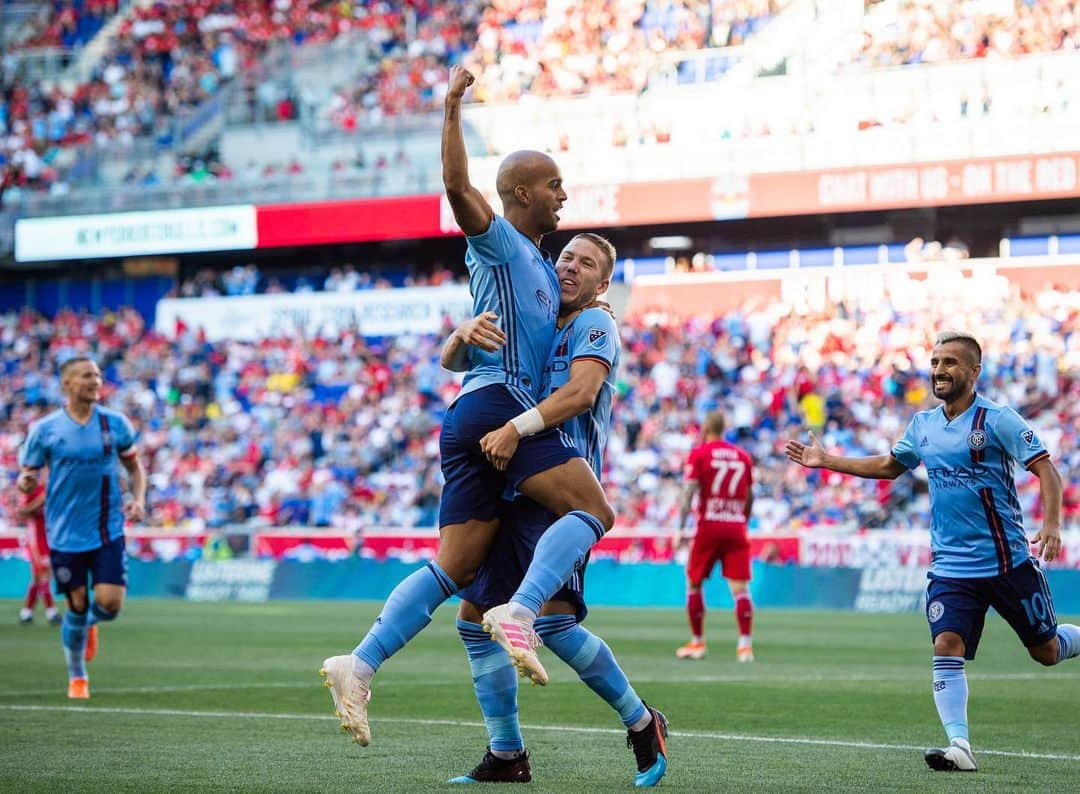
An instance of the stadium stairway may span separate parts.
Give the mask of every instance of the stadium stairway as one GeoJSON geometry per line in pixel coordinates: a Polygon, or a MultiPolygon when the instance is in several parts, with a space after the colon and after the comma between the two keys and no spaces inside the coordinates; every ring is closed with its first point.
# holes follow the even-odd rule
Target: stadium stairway
{"type": "Polygon", "coordinates": [[[110,40],[116,33],[124,21],[130,14],[133,6],[132,2],[122,2],[120,9],[82,49],[78,51],[77,55],[70,63],[61,76],[61,82],[65,85],[72,86],[86,83],[92,75],[94,69],[103,58],[107,52],[110,40]]]}

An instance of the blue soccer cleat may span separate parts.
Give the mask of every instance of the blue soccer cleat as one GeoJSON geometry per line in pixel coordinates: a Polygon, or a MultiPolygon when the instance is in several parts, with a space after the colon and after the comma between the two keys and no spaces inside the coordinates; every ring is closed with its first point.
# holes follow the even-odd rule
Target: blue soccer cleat
{"type": "Polygon", "coordinates": [[[652,787],[657,785],[665,775],[667,768],[667,758],[666,739],[668,735],[668,722],[664,714],[646,705],[653,718],[647,726],[640,731],[627,731],[627,747],[633,749],[636,759],[638,772],[635,776],[635,787],[652,787]]]}

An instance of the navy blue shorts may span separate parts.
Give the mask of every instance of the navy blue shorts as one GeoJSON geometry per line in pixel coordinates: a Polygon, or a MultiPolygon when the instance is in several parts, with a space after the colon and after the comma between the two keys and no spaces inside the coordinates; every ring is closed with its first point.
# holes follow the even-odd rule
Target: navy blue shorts
{"type": "Polygon", "coordinates": [[[988,608],[993,607],[1009,624],[1025,646],[1029,648],[1044,643],[1056,634],[1056,616],[1050,591],[1045,576],[1035,560],[1030,560],[1005,574],[993,577],[965,579],[932,576],[927,589],[927,617],[933,638],[945,631],[955,632],[963,638],[966,646],[965,659],[974,659],[982,633],[988,608]]]}
{"type": "Polygon", "coordinates": [[[532,406],[521,397],[514,396],[509,386],[491,385],[466,394],[453,403],[445,413],[440,436],[441,467],[445,482],[440,503],[439,527],[474,520],[490,520],[498,515],[504,490],[515,490],[525,479],[581,456],[573,442],[561,429],[551,428],[521,441],[504,474],[494,469],[484,456],[479,445],[481,438],[532,406]]]}
{"type": "MultiPolygon", "coordinates": [[[[536,545],[543,534],[555,519],[555,515],[527,497],[519,497],[512,503],[504,501],[499,516],[501,520],[497,536],[473,583],[458,593],[460,598],[476,605],[483,610],[508,602],[519,586],[532,559],[536,545]]],[[[569,581],[551,599],[570,603],[574,606],[577,622],[582,622],[588,614],[584,599],[584,570],[587,556],[584,562],[577,568],[569,581]]]]}
{"type": "Polygon", "coordinates": [[[88,576],[94,585],[101,584],[112,584],[126,587],[127,568],[126,563],[125,540],[122,536],[94,550],[83,552],[67,552],[50,550],[50,558],[58,592],[65,594],[88,584],[88,576]]]}

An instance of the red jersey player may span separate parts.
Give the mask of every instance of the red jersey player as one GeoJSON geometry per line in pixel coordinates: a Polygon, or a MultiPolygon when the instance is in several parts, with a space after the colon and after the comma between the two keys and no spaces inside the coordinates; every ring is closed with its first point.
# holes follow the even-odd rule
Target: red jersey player
{"type": "Polygon", "coordinates": [[[38,484],[34,489],[22,494],[22,503],[18,509],[18,514],[27,520],[26,533],[26,549],[31,568],[31,579],[27,592],[24,606],[20,611],[19,620],[24,625],[32,623],[33,609],[39,595],[45,606],[47,620],[54,625],[60,622],[60,618],[55,608],[50,586],[50,553],[46,535],[44,508],[45,498],[45,484],[38,484]]]}
{"type": "Polygon", "coordinates": [[[676,651],[677,658],[704,659],[706,652],[703,627],[705,610],[701,584],[709,575],[715,563],[720,562],[734,600],[739,632],[737,659],[741,662],[753,662],[751,631],[753,610],[748,585],[751,575],[747,524],[752,504],[752,458],[745,450],[722,440],[725,424],[722,412],[712,412],[706,418],[703,429],[704,442],[692,450],[688,460],[678,528],[678,543],[688,540],[683,530],[696,494],[698,506],[698,527],[692,543],[687,568],[687,608],[692,637],[691,641],[676,651]]]}

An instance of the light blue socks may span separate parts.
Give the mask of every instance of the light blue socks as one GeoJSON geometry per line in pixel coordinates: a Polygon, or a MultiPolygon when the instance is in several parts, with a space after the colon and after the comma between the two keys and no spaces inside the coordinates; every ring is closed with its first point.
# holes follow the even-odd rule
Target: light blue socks
{"type": "Polygon", "coordinates": [[[968,687],[964,666],[965,661],[963,657],[949,656],[933,656],[933,690],[936,707],[941,721],[951,743],[955,738],[969,742],[967,713],[968,687]]]}
{"type": "Polygon", "coordinates": [[[412,573],[398,584],[387,599],[381,613],[366,636],[353,652],[360,661],[370,667],[372,674],[387,659],[399,650],[428,624],[435,609],[460,589],[433,560],[422,568],[412,573]]]}
{"type": "Polygon", "coordinates": [[[524,749],[518,718],[517,694],[518,688],[518,674],[505,650],[492,640],[479,624],[458,619],[456,623],[458,631],[466,648],[476,694],[489,736],[489,745],[492,753],[504,758],[512,758],[524,749]]]}
{"type": "Polygon", "coordinates": [[[61,629],[61,636],[69,679],[80,678],[86,678],[85,654],[87,642],[88,624],[88,616],[87,612],[77,613],[70,609],[64,613],[61,629]]]}
{"type": "MultiPolygon", "coordinates": [[[[604,528],[600,521],[593,516],[582,511],[572,511],[555,522],[544,532],[536,546],[533,559],[519,588],[511,599],[511,605],[516,604],[532,613],[534,619],[544,603],[548,600],[569,580],[575,569],[591,548],[604,534],[604,528]]],[[[514,609],[515,616],[521,616],[519,610],[514,609]]]]}
{"type": "Polygon", "coordinates": [[[611,650],[604,641],[578,624],[572,615],[537,617],[534,627],[546,646],[575,671],[584,683],[598,695],[618,713],[625,726],[637,730],[648,724],[649,713],[618,664],[611,650]]]}
{"type": "Polygon", "coordinates": [[[1080,627],[1070,624],[1059,624],[1057,630],[1057,636],[1059,647],[1058,662],[1080,655],[1080,627]]]}

